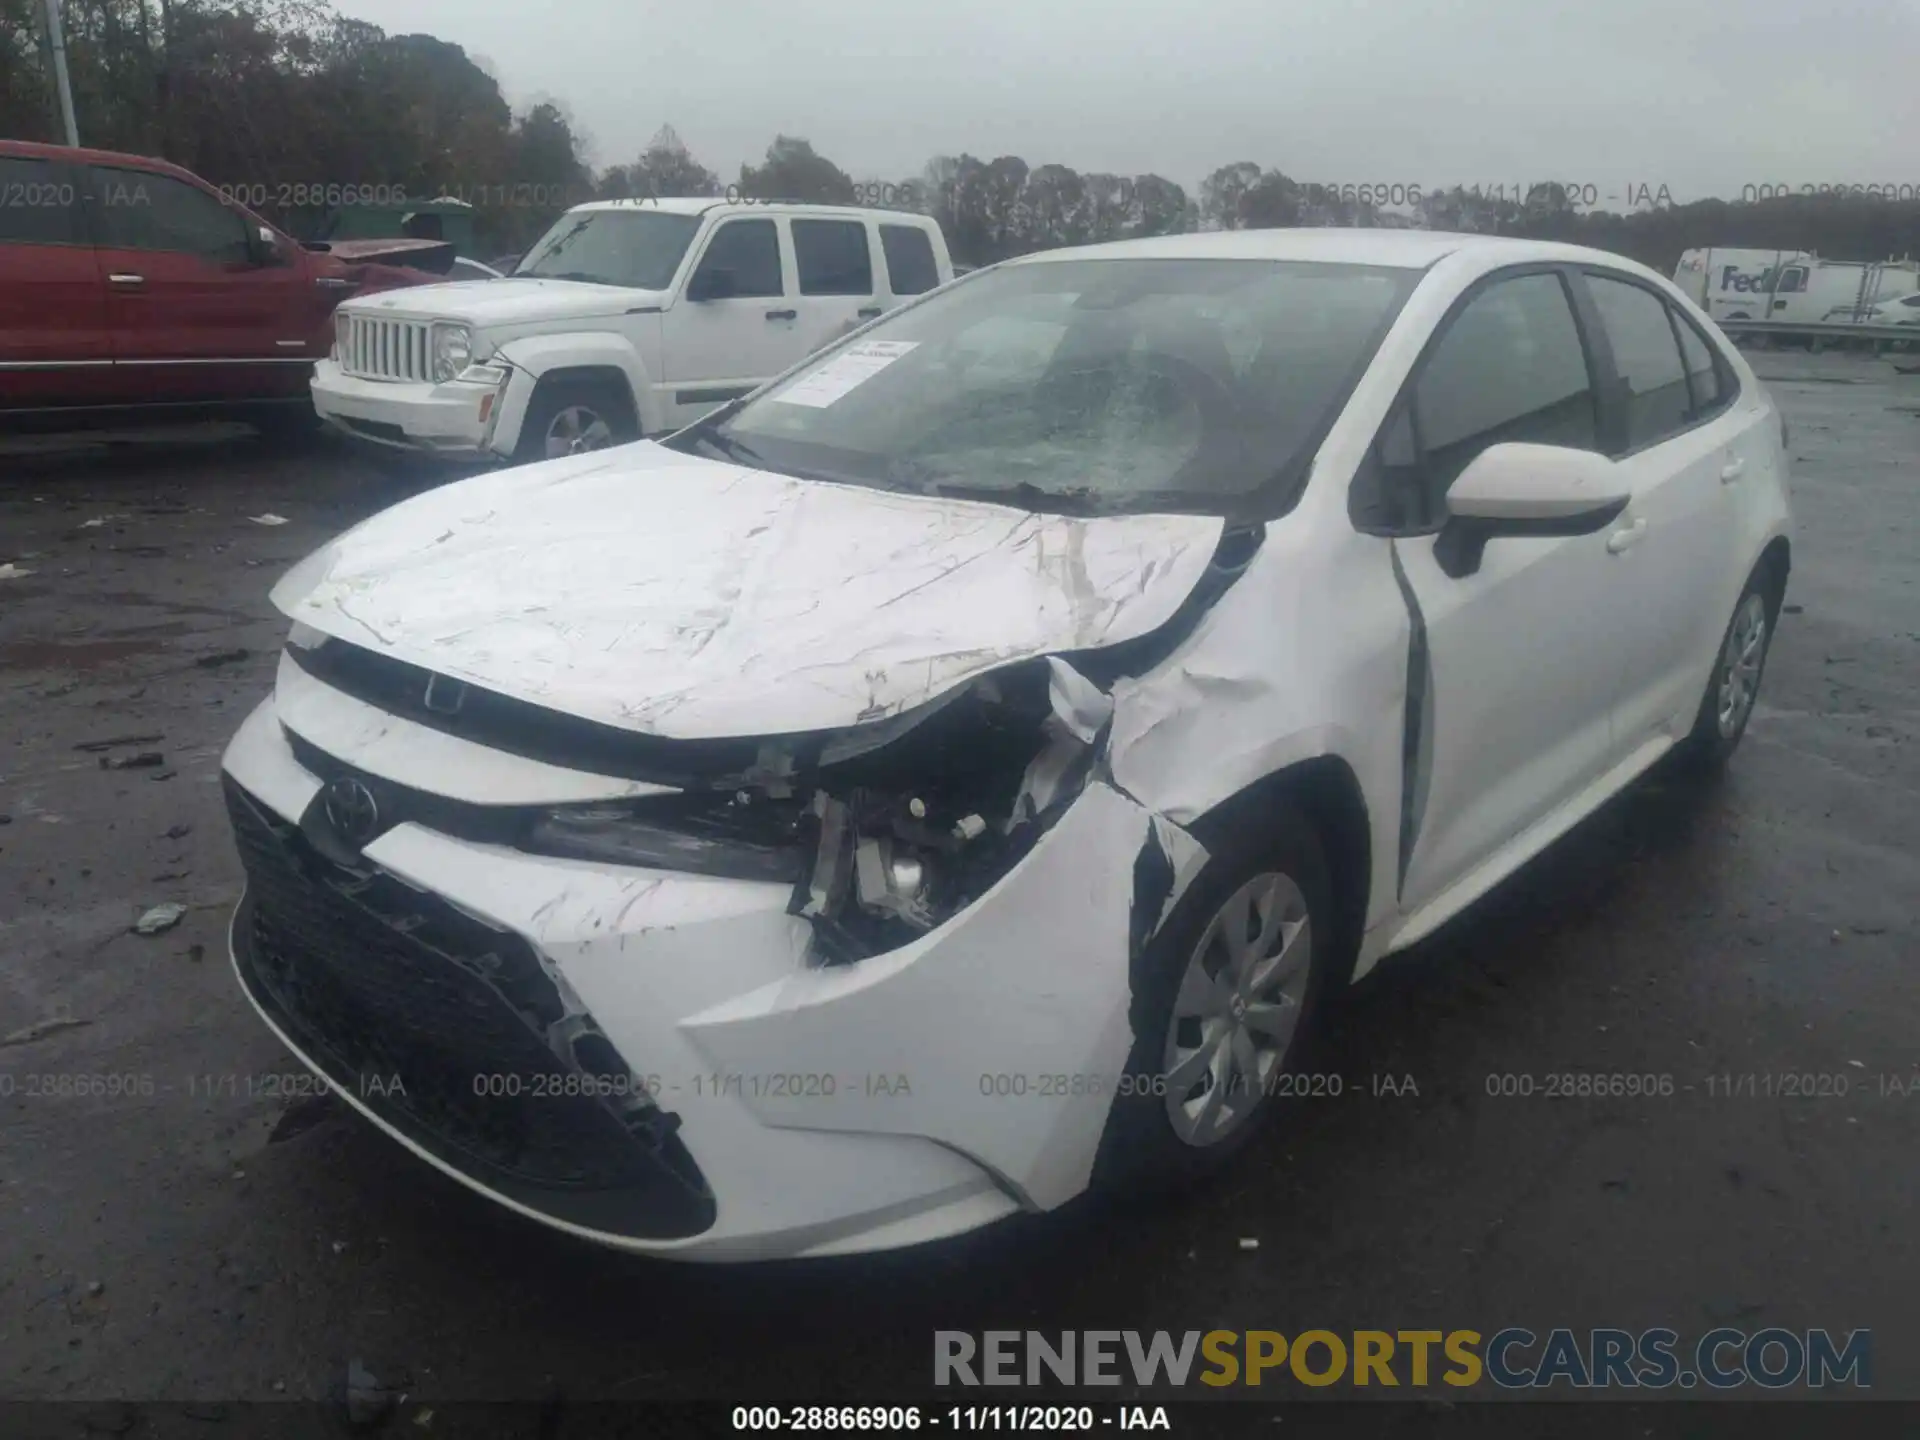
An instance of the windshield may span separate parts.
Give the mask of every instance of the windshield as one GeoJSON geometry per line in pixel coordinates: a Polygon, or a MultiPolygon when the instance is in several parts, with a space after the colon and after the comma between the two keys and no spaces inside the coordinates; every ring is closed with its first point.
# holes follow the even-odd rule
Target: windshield
{"type": "Polygon", "coordinates": [[[651,290],[667,289],[700,223],[697,216],[664,213],[656,210],[575,212],[563,216],[530,250],[514,271],[515,275],[562,278],[651,290]]]}
{"type": "Polygon", "coordinates": [[[710,427],[696,427],[677,442],[797,476],[1001,500],[1037,509],[1242,511],[1267,486],[1297,477],[1421,273],[1411,270],[1272,261],[1099,259],[1021,264],[982,274],[884,321],[710,427]]]}

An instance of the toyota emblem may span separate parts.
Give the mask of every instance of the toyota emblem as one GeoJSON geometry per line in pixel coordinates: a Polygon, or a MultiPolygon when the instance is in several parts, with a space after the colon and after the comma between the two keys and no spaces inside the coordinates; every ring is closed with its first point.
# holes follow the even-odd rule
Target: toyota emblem
{"type": "Polygon", "coordinates": [[[367,786],[356,778],[341,778],[332,782],[325,791],[324,808],[328,820],[343,839],[357,848],[373,838],[378,830],[380,818],[376,799],[367,786]]]}

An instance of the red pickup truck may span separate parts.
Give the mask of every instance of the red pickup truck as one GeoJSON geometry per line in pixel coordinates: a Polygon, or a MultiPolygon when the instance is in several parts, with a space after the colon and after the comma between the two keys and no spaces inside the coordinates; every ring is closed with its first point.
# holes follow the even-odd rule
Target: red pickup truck
{"type": "Polygon", "coordinates": [[[0,140],[0,428],[44,428],[112,411],[165,419],[183,413],[234,413],[265,428],[305,425],[313,413],[308,385],[312,364],[332,348],[332,310],[349,296],[440,279],[424,268],[371,262],[386,258],[442,267],[452,248],[422,241],[362,242],[352,246],[307,248],[189,172],[161,161],[121,154],[0,140]]]}

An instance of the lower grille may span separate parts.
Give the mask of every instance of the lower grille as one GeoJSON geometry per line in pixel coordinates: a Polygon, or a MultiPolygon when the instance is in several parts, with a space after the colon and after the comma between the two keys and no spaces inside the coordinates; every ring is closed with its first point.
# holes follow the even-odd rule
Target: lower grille
{"type": "Polygon", "coordinates": [[[237,956],[250,993],[330,1079],[438,1158],[530,1208],[592,1228],[652,1239],[698,1234],[713,1223],[714,1203],[670,1116],[639,1094],[625,1064],[585,1016],[568,1017],[560,993],[525,940],[493,929],[373,868],[351,869],[326,860],[303,835],[227,780],[227,801],[249,888],[234,930],[237,956]],[[571,1064],[546,1041],[554,1026],[574,1035],[571,1064]]]}
{"type": "Polygon", "coordinates": [[[365,420],[355,417],[343,417],[343,423],[355,431],[377,439],[406,444],[408,438],[403,428],[394,423],[365,420]]]}

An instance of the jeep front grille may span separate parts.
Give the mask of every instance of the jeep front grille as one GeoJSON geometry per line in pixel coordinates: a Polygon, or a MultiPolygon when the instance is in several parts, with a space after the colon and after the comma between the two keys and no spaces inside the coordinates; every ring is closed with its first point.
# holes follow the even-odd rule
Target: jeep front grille
{"type": "Polygon", "coordinates": [[[431,378],[430,323],[349,313],[340,362],[346,374],[360,378],[393,381],[430,382],[431,378]]]}

